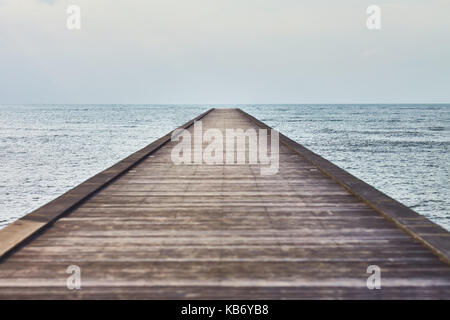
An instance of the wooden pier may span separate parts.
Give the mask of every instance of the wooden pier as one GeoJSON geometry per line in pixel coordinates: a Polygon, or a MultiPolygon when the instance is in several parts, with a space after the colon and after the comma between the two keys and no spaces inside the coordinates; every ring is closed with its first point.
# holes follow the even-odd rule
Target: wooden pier
{"type": "MultiPolygon", "coordinates": [[[[173,145],[170,133],[51,202],[0,231],[0,299],[53,299],[289,299],[379,299],[450,298],[450,233],[295,142],[280,134],[279,172],[274,176],[261,176],[259,165],[174,165],[170,156],[173,145]],[[69,290],[66,285],[68,277],[67,267],[77,265],[81,271],[81,290],[69,290]],[[381,271],[381,289],[369,289],[367,267],[377,265],[381,271]]],[[[203,129],[268,128],[265,124],[238,109],[212,109],[182,126],[192,132],[194,120],[202,120],[203,129]]]]}

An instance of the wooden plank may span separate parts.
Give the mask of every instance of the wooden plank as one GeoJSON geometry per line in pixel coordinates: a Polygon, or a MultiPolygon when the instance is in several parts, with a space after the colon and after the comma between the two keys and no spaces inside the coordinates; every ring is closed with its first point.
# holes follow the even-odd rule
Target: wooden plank
{"type": "Polygon", "coordinates": [[[10,251],[14,248],[20,243],[39,230],[46,224],[42,222],[30,221],[19,219],[19,220],[11,224],[4,228],[0,234],[0,253],[6,253],[10,251]]]}

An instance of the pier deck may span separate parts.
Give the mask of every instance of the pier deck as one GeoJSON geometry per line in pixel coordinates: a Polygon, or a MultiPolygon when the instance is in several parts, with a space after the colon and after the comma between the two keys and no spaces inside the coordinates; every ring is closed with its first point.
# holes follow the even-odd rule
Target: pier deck
{"type": "MultiPolygon", "coordinates": [[[[450,298],[449,233],[445,230],[284,136],[280,136],[280,171],[274,176],[261,176],[259,165],[174,165],[169,156],[174,144],[167,135],[109,169],[90,179],[71,191],[0,231],[0,299],[22,298],[43,299],[59,298],[204,299],[260,299],[341,298],[346,299],[437,298],[446,299],[450,298]],[[70,290],[66,287],[67,269],[71,264],[81,268],[81,290],[70,290]],[[369,290],[366,285],[369,265],[378,265],[381,270],[381,290],[369,290]]],[[[264,124],[237,109],[213,109],[197,118],[202,120],[203,129],[217,128],[223,131],[227,128],[267,128],[264,124]]],[[[183,126],[193,132],[192,121],[183,126]]]]}

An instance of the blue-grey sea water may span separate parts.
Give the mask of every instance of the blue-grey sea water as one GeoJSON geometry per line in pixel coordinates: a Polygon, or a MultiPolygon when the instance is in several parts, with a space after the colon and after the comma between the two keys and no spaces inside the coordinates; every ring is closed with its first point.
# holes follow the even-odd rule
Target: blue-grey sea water
{"type": "MultiPolygon", "coordinates": [[[[239,107],[271,126],[432,220],[450,230],[450,105],[403,105],[235,105],[227,107],[239,107]]],[[[211,107],[222,107],[210,105],[40,105],[1,105],[0,110],[0,228],[44,204],[135,151],[143,147],[211,107]]]]}

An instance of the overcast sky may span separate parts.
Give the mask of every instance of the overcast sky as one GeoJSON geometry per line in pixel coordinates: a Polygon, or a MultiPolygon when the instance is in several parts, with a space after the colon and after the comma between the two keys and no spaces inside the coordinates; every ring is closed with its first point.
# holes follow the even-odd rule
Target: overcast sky
{"type": "Polygon", "coordinates": [[[349,103],[450,102],[450,0],[444,0],[232,0],[0,0],[0,104],[39,103],[239,103],[349,103]],[[382,12],[382,29],[377,31],[366,29],[366,9],[371,4],[380,5],[382,12]],[[68,4],[81,6],[81,30],[68,30],[66,26],[68,4]]]}

